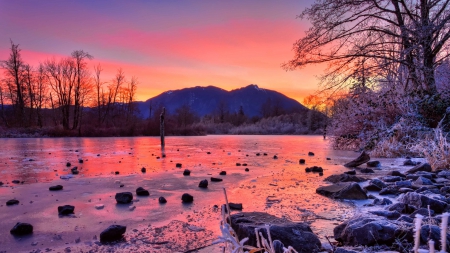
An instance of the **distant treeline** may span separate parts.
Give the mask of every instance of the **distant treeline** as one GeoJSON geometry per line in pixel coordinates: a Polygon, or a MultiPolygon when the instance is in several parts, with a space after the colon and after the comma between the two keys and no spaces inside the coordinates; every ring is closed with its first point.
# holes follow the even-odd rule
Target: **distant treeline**
{"type": "MultiPolygon", "coordinates": [[[[127,78],[123,70],[118,68],[116,75],[110,80],[101,79],[102,67],[92,63],[93,56],[82,50],[73,51],[70,56],[59,59],[53,58],[45,60],[37,66],[31,66],[24,61],[18,44],[11,43],[9,59],[0,61],[3,70],[0,74],[0,137],[55,136],[124,136],[159,135],[159,115],[165,105],[158,105],[149,118],[143,118],[138,111],[135,100],[138,83],[138,77],[127,78]]],[[[166,115],[166,135],[241,134],[304,134],[321,132],[325,125],[326,117],[317,111],[307,110],[296,112],[287,112],[269,100],[261,107],[261,117],[246,117],[245,108],[233,113],[227,111],[228,106],[221,102],[213,114],[200,117],[187,105],[178,108],[175,113],[166,115]]]]}

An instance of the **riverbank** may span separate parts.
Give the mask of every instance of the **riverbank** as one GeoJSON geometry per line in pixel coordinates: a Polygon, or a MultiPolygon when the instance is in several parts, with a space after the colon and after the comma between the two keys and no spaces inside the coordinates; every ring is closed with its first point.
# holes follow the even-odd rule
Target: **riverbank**
{"type": "MultiPolygon", "coordinates": [[[[344,201],[336,200],[316,194],[316,188],[330,184],[323,181],[327,176],[350,171],[342,165],[358,156],[355,152],[330,151],[319,136],[302,137],[266,136],[210,136],[208,137],[168,138],[164,157],[158,152],[157,138],[107,139],[11,139],[5,142],[5,147],[10,153],[1,155],[6,164],[0,165],[4,184],[0,189],[0,233],[0,246],[10,252],[27,252],[50,249],[63,252],[68,246],[72,252],[93,250],[98,252],[107,251],[125,252],[129,251],[172,252],[184,252],[210,245],[219,235],[220,207],[224,202],[223,188],[227,189],[229,201],[242,204],[245,212],[260,211],[298,222],[307,222],[325,246],[328,242],[326,237],[332,237],[334,228],[351,217],[357,212],[367,211],[363,204],[370,204],[373,200],[344,201]],[[100,244],[98,234],[112,224],[127,225],[126,242],[111,246],[100,244]],[[34,226],[33,235],[19,238],[13,236],[8,232],[18,222],[27,222],[34,226]],[[115,196],[116,192],[132,192],[135,201],[129,204],[116,204],[115,196]],[[58,206],[71,205],[75,207],[74,214],[67,217],[58,216],[58,206]],[[185,205],[181,203],[181,195],[186,192],[194,196],[194,203],[185,205]],[[319,166],[324,168],[323,175],[305,172],[305,167],[319,166]],[[141,198],[135,194],[138,186],[149,190],[150,196],[141,198]],[[70,173],[75,165],[79,173],[66,181],[59,178],[70,173]],[[63,185],[63,190],[55,192],[47,190],[51,185],[63,185]],[[209,181],[208,189],[198,188],[199,182],[205,179],[209,181]],[[6,201],[14,198],[20,201],[18,205],[5,206],[6,201]],[[12,152],[13,147],[26,147],[25,151],[12,152]],[[158,204],[160,195],[167,199],[167,204],[158,204]],[[223,182],[211,182],[210,177],[221,178],[223,182]],[[191,171],[190,176],[183,176],[184,168],[191,171]],[[24,181],[24,184],[12,184],[13,179],[24,181]],[[305,164],[299,164],[299,158],[306,159],[305,164]],[[104,205],[103,209],[97,210],[95,205],[104,205]],[[183,168],[177,168],[176,163],[181,163],[183,168]],[[146,167],[146,173],[141,172],[141,167],[146,167]],[[227,175],[220,175],[220,171],[226,171],[227,175]],[[70,167],[65,166],[67,162],[72,162],[70,167]],[[307,155],[311,150],[315,155],[307,155]]],[[[358,175],[366,178],[381,177],[396,168],[407,169],[403,164],[403,159],[381,159],[381,166],[371,175],[358,175]]]]}

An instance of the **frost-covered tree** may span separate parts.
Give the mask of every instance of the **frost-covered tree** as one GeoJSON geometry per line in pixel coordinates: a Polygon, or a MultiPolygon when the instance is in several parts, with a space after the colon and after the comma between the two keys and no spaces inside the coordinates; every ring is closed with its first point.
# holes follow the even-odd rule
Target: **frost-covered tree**
{"type": "Polygon", "coordinates": [[[448,0],[316,0],[313,5],[302,12],[299,17],[308,19],[312,25],[304,37],[298,40],[294,45],[295,57],[283,66],[288,69],[292,69],[318,63],[328,63],[329,67],[324,77],[325,88],[332,89],[340,88],[350,85],[358,76],[361,80],[360,84],[365,85],[370,78],[378,78],[387,79],[389,72],[403,72],[407,75],[396,75],[396,78],[404,77],[404,82],[396,82],[401,88],[425,95],[434,95],[437,91],[435,73],[436,68],[449,56],[450,20],[450,9],[448,0]]]}

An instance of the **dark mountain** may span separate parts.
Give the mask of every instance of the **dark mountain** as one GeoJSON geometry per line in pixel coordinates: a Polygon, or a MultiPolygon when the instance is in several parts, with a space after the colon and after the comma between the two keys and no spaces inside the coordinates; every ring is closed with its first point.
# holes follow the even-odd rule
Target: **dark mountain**
{"type": "Polygon", "coordinates": [[[295,100],[288,97],[278,92],[272,90],[259,88],[257,85],[249,85],[249,86],[229,91],[224,90],[214,86],[186,88],[179,90],[173,90],[165,92],[144,102],[136,102],[142,117],[147,118],[150,114],[150,109],[152,110],[151,114],[158,113],[160,108],[164,106],[169,114],[173,114],[180,106],[187,105],[200,116],[209,114],[213,114],[218,111],[220,106],[225,107],[231,113],[238,112],[241,106],[245,114],[250,117],[257,116],[263,116],[263,107],[272,109],[276,107],[284,112],[298,112],[308,110],[304,106],[295,100]]]}

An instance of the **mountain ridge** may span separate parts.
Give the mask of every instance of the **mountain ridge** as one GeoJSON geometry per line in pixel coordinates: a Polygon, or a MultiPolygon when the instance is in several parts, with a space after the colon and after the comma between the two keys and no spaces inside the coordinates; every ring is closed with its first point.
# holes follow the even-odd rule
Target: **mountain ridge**
{"type": "Polygon", "coordinates": [[[251,117],[260,117],[264,116],[264,110],[279,110],[285,113],[305,111],[308,109],[297,101],[277,91],[268,89],[262,88],[255,84],[250,85],[228,91],[212,85],[206,86],[198,86],[174,90],[169,90],[162,93],[145,101],[136,102],[141,115],[144,118],[153,116],[156,111],[162,107],[166,108],[167,113],[171,114],[175,113],[177,109],[185,105],[189,106],[200,117],[213,114],[217,112],[219,108],[224,109],[230,113],[237,113],[242,108],[246,116],[251,117]]]}

